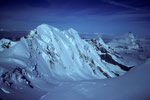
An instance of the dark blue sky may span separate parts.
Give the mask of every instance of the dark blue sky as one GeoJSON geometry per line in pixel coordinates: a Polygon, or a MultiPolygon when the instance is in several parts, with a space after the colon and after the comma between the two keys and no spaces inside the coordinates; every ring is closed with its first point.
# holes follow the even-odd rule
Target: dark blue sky
{"type": "Polygon", "coordinates": [[[150,1],[148,0],[1,0],[0,3],[0,29],[5,28],[3,29],[15,30],[29,30],[33,29],[40,24],[44,23],[52,25],[61,29],[66,29],[71,27],[79,31],[79,32],[88,33],[100,32],[105,33],[124,33],[130,31],[141,34],[145,33],[149,34],[150,32],[150,1]]]}

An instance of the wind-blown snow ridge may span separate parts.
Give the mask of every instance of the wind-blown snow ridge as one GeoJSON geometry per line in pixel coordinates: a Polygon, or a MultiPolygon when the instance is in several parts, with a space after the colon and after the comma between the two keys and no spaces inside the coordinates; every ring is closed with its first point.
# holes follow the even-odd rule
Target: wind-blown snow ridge
{"type": "MultiPolygon", "coordinates": [[[[97,44],[94,45],[89,43],[86,41],[81,39],[77,31],[71,28],[67,30],[62,31],[52,26],[46,25],[47,24],[42,24],[35,29],[30,32],[31,33],[21,38],[21,40],[17,42],[13,45],[8,48],[2,49],[0,53],[0,65],[2,80],[6,80],[2,83],[12,86],[18,82],[25,84],[26,83],[29,87],[33,86],[33,85],[35,81],[32,81],[40,78],[43,80],[50,81],[48,82],[53,82],[57,80],[73,80],[94,79],[98,79],[115,77],[123,74],[127,71],[121,68],[119,64],[121,63],[118,58],[114,55],[112,50],[100,39],[97,44]],[[107,53],[108,58],[114,59],[112,60],[119,63],[116,63],[118,64],[111,62],[111,63],[107,60],[107,57],[101,57],[101,55],[106,55],[107,53]],[[17,79],[18,77],[18,73],[21,78],[15,80],[13,76],[8,78],[7,76],[12,76],[14,75],[17,79]],[[99,48],[98,50],[93,46],[97,46],[100,45],[101,44],[100,50],[99,48]],[[102,52],[103,50],[101,48],[106,49],[107,52],[102,52]],[[16,71],[16,69],[20,69],[16,71]]],[[[129,67],[123,66],[127,68],[129,67]]],[[[93,40],[92,43],[94,43],[93,40]]],[[[1,48],[3,48],[2,45],[1,48]]],[[[11,40],[10,43],[12,42],[11,40]]]]}

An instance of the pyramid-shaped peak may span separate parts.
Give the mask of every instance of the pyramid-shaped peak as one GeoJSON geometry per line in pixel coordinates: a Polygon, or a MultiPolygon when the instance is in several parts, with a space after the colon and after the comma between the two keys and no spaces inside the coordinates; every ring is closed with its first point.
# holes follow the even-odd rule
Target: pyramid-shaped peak
{"type": "Polygon", "coordinates": [[[135,38],[133,33],[132,32],[128,32],[128,37],[131,38],[135,38]]]}

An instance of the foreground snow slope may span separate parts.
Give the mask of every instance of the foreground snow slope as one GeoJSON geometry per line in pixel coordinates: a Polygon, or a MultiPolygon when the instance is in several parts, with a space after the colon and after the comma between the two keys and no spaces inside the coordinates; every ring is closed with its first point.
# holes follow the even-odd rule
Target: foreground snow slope
{"type": "Polygon", "coordinates": [[[61,100],[59,99],[66,100],[70,100],[68,99],[75,100],[150,100],[150,77],[149,79],[150,73],[150,59],[148,59],[145,64],[142,65],[135,68],[134,68],[125,75],[116,78],[110,79],[99,80],[85,81],[81,81],[70,83],[65,83],[57,88],[56,91],[51,91],[47,94],[40,100],[47,100],[50,98],[52,98],[54,100],[61,100]]]}
{"type": "MultiPolygon", "coordinates": [[[[37,88],[32,89],[27,87],[19,90],[17,92],[13,90],[9,91],[12,93],[7,93],[7,94],[1,91],[0,92],[1,95],[0,96],[5,100],[31,100],[78,100],[149,100],[150,98],[150,77],[149,79],[150,73],[150,59],[148,59],[143,65],[135,67],[130,71],[126,74],[122,76],[115,78],[110,79],[94,80],[73,81],[60,82],[56,84],[49,84],[51,83],[44,84],[40,84],[44,86],[43,87],[42,89],[35,89],[37,88]]],[[[8,89],[11,90],[9,88],[4,87],[7,91],[8,89]]]]}

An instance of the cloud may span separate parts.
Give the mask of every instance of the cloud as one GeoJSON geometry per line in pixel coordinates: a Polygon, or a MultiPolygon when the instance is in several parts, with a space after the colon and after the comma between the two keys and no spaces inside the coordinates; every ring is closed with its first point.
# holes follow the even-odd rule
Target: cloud
{"type": "Polygon", "coordinates": [[[125,4],[118,2],[117,2],[113,0],[103,0],[101,1],[106,2],[113,5],[122,7],[135,10],[140,11],[144,11],[142,9],[138,8],[125,4]]]}
{"type": "MultiPolygon", "coordinates": [[[[130,3],[129,0],[122,1],[118,0],[2,0],[4,1],[2,4],[0,0],[0,8],[6,8],[4,10],[0,9],[0,26],[8,28],[22,29],[29,30],[34,28],[38,25],[44,23],[50,24],[63,29],[67,29],[67,28],[71,27],[83,32],[109,32],[113,32],[117,31],[122,32],[126,30],[131,29],[131,26],[140,31],[141,29],[136,27],[141,25],[139,22],[142,22],[142,29],[149,30],[149,28],[145,29],[146,24],[148,28],[150,18],[149,11],[141,11],[143,10],[143,6],[136,6],[138,5],[140,1],[139,0],[137,5],[134,0],[130,3]],[[119,29],[117,28],[120,27],[119,29]]],[[[142,4],[143,5],[146,3],[142,4]]]]}

